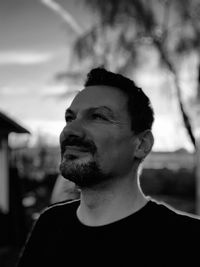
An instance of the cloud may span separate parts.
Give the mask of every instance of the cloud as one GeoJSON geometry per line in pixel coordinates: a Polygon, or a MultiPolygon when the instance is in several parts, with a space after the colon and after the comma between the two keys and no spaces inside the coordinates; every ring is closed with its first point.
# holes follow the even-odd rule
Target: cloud
{"type": "Polygon", "coordinates": [[[53,58],[53,54],[52,53],[48,53],[32,51],[0,51],[0,65],[14,65],[12,64],[21,65],[33,65],[38,64],[45,63],[52,59],[53,58]]]}
{"type": "Polygon", "coordinates": [[[45,5],[59,15],[64,21],[68,23],[71,27],[78,35],[82,33],[83,31],[82,29],[73,16],[65,9],[56,2],[52,0],[40,0],[41,3],[45,5]]]}
{"type": "Polygon", "coordinates": [[[76,85],[70,85],[70,86],[64,83],[65,84],[61,84],[47,85],[42,87],[39,93],[40,96],[47,99],[52,99],[56,100],[56,99],[60,100],[64,100],[63,99],[71,101],[80,89],[80,86],[76,85]]]}
{"type": "Polygon", "coordinates": [[[54,96],[54,95],[56,96],[57,94],[61,94],[67,91],[68,90],[68,86],[64,84],[55,84],[51,85],[46,85],[41,88],[39,92],[40,95],[45,97],[46,96],[54,96]]]}
{"type": "Polygon", "coordinates": [[[24,95],[28,93],[27,91],[27,88],[20,87],[19,89],[19,87],[7,86],[2,86],[4,87],[0,87],[0,96],[10,96],[8,97],[12,96],[21,95],[19,96],[24,95]]]}

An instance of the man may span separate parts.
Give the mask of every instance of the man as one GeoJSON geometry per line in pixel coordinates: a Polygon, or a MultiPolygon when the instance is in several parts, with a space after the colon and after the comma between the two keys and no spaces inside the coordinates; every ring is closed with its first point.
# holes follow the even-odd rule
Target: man
{"type": "Polygon", "coordinates": [[[151,150],[153,145],[153,136],[151,130],[154,117],[150,101],[141,89],[136,86],[134,82],[120,75],[98,68],[92,70],[88,75],[84,88],[74,99],[71,105],[66,111],[65,116],[66,124],[60,136],[61,156],[60,168],[62,176],[76,184],[81,192],[79,200],[53,206],[44,211],[36,223],[26,245],[18,266],[129,266],[179,266],[196,259],[198,254],[191,255],[188,249],[192,248],[195,254],[194,240],[200,241],[200,225],[199,220],[182,214],[178,214],[165,206],[152,201],[144,196],[140,188],[138,178],[140,165],[151,150]]]}

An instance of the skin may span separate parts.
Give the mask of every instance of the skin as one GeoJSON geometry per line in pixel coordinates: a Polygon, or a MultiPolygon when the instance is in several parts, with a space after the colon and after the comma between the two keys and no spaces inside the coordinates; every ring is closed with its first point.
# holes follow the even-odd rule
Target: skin
{"type": "Polygon", "coordinates": [[[106,86],[88,86],[75,97],[71,105],[66,112],[66,125],[60,136],[60,141],[61,145],[70,136],[74,136],[90,140],[95,146],[95,152],[91,153],[76,147],[67,147],[66,151],[63,151],[62,158],[62,163],[68,168],[73,164],[81,164],[95,161],[103,172],[112,178],[92,186],[81,188],[81,203],[77,211],[78,218],[82,223],[92,226],[98,226],[113,222],[129,215],[135,212],[146,204],[147,200],[142,193],[138,184],[138,168],[139,164],[151,150],[153,143],[153,137],[149,130],[137,135],[131,130],[131,121],[127,109],[127,96],[117,88],[106,86]],[[74,156],[73,161],[68,157],[74,156]]]}

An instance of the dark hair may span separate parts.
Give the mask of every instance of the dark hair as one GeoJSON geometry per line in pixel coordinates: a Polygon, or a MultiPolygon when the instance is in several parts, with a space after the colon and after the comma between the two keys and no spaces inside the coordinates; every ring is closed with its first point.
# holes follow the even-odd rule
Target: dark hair
{"type": "Polygon", "coordinates": [[[131,128],[136,134],[148,129],[151,129],[154,119],[154,113],[149,99],[146,95],[141,88],[137,87],[135,83],[130,79],[118,74],[108,71],[103,68],[96,68],[91,70],[88,74],[84,85],[87,86],[103,85],[108,86],[115,87],[119,89],[127,95],[128,101],[127,105],[128,111],[131,117],[131,128]]]}

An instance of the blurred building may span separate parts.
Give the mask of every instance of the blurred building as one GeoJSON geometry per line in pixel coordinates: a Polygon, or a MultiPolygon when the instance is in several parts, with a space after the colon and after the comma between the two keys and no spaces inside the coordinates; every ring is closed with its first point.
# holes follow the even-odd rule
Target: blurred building
{"type": "Polygon", "coordinates": [[[30,132],[21,126],[16,122],[1,112],[0,113],[0,211],[4,213],[8,213],[9,211],[9,152],[8,139],[8,135],[12,132],[18,133],[20,134],[25,133],[29,133],[30,132]]]}
{"type": "Polygon", "coordinates": [[[17,170],[11,165],[10,152],[8,141],[9,134],[12,132],[19,134],[29,134],[29,131],[24,128],[15,121],[4,114],[0,112],[0,238],[0,261],[6,255],[2,255],[2,253],[5,249],[5,247],[10,247],[14,245],[18,244],[24,240],[25,234],[21,234],[26,230],[20,229],[24,226],[22,222],[22,217],[23,210],[21,207],[21,200],[19,192],[18,187],[19,182],[17,170]]]}
{"type": "Polygon", "coordinates": [[[167,151],[165,152],[151,152],[149,156],[145,159],[144,164],[144,168],[149,169],[160,169],[167,168],[165,169],[175,170],[184,169],[193,170],[195,165],[195,154],[191,153],[184,149],[180,149],[172,152],[167,151]]]}

